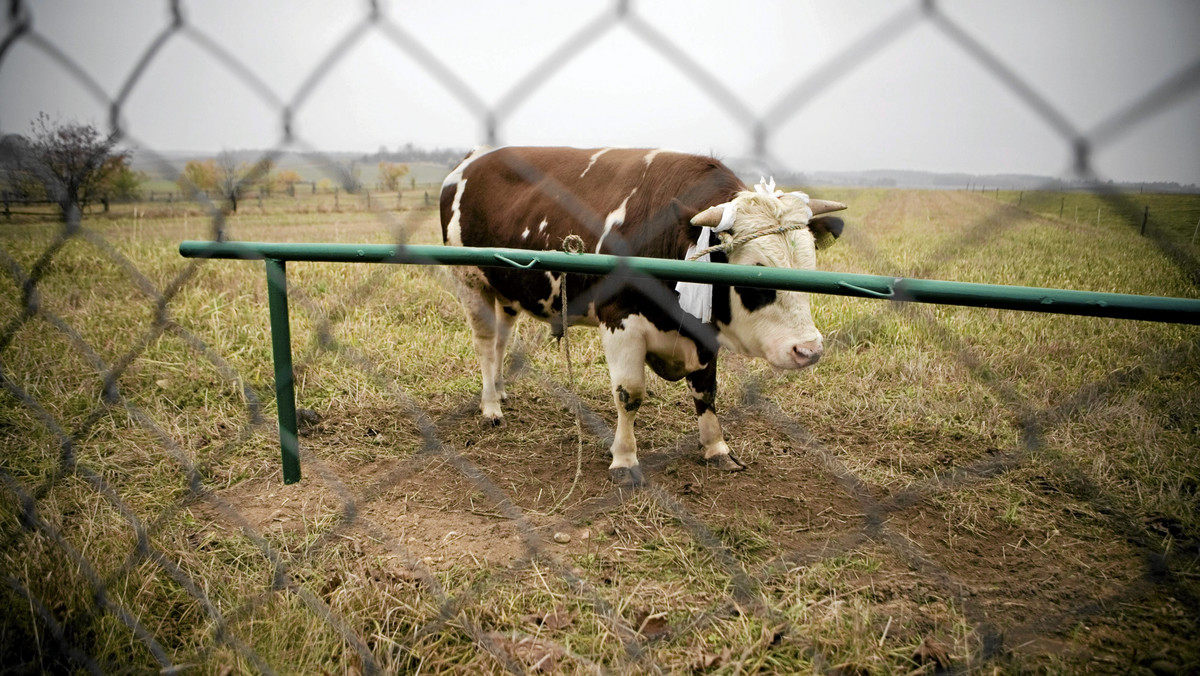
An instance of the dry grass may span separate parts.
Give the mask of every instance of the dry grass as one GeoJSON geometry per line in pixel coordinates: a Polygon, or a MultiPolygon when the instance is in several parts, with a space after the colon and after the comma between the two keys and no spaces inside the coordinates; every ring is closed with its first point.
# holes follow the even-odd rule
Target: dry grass
{"type": "MultiPolygon", "coordinates": [[[[209,237],[212,222],[180,205],[138,205],[137,210],[84,220],[85,233],[62,241],[55,223],[14,223],[0,234],[7,275],[0,276],[0,362],[7,389],[0,399],[0,559],[4,663],[14,669],[65,671],[467,672],[534,671],[931,673],[947,665],[964,672],[1187,670],[1200,667],[1197,616],[1199,550],[1200,354],[1195,327],[823,298],[814,305],[830,346],[818,370],[785,374],[737,356],[724,357],[719,401],[731,445],[750,470],[726,476],[698,464],[694,423],[683,385],[650,378],[651,395],[639,413],[639,441],[652,488],[629,493],[606,483],[604,451],[614,418],[603,355],[594,331],[573,330],[574,392],[586,409],[583,474],[574,492],[575,430],[561,352],[540,324],[520,324],[505,428],[480,428],[475,414],[477,379],[470,334],[440,270],[400,266],[289,265],[299,405],[321,416],[303,435],[304,482],[280,484],[264,277],[261,262],[187,262],[175,253],[179,239],[209,237]],[[36,313],[26,317],[21,285],[38,274],[36,313]]],[[[846,237],[823,257],[822,267],[859,272],[1195,297],[1198,290],[1126,218],[1077,223],[1003,195],[873,190],[823,192],[850,204],[846,237]]],[[[388,212],[283,202],[247,205],[226,223],[232,238],[294,241],[437,242],[436,213],[419,202],[388,212]]],[[[1156,205],[1187,215],[1195,198],[1157,198],[1156,205]]]]}

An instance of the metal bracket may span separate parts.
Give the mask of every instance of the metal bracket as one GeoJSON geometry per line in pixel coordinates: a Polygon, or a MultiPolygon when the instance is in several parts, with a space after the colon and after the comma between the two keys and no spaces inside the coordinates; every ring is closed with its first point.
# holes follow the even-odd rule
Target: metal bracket
{"type": "Polygon", "coordinates": [[[494,258],[514,267],[522,269],[528,269],[540,263],[540,259],[534,257],[528,264],[521,264],[500,254],[494,254],[494,258]]]}
{"type": "Polygon", "coordinates": [[[881,299],[889,299],[894,297],[895,291],[892,285],[887,285],[887,292],[883,293],[854,285],[844,281],[838,281],[838,286],[850,290],[857,292],[870,297],[881,299]]]}

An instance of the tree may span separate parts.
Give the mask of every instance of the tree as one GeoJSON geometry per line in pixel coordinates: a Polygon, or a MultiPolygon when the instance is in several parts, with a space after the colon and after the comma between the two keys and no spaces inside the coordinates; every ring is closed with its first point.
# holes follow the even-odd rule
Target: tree
{"type": "Polygon", "coordinates": [[[237,203],[243,189],[256,184],[264,184],[270,190],[271,173],[275,168],[275,163],[270,157],[264,157],[251,166],[239,161],[233,152],[223,149],[212,162],[216,190],[228,201],[232,212],[237,212],[237,203]]]}
{"type": "Polygon", "coordinates": [[[400,179],[409,173],[409,167],[405,164],[396,164],[388,162],[379,162],[378,166],[379,170],[379,180],[385,190],[392,191],[400,190],[400,179]]]}
{"type": "Polygon", "coordinates": [[[256,183],[270,195],[275,187],[277,166],[273,159],[267,158],[263,158],[252,167],[246,180],[256,183]]]}
{"type": "Polygon", "coordinates": [[[176,182],[185,194],[189,193],[194,190],[206,191],[218,189],[216,161],[210,159],[202,161],[198,160],[192,160],[187,162],[182,173],[176,182]]]}
{"type": "Polygon", "coordinates": [[[357,161],[350,160],[339,164],[336,168],[338,181],[347,192],[356,193],[362,189],[361,174],[361,168],[357,161]]]}
{"type": "Polygon", "coordinates": [[[290,194],[294,196],[294,185],[299,182],[303,181],[303,178],[296,172],[292,170],[284,170],[274,174],[274,179],[275,183],[290,194]]]}
{"type": "Polygon", "coordinates": [[[51,179],[47,170],[34,160],[33,150],[27,138],[17,134],[9,134],[0,139],[0,167],[2,171],[3,184],[0,189],[7,195],[26,200],[47,200],[46,186],[51,179]]]}
{"type": "Polygon", "coordinates": [[[130,150],[116,150],[116,135],[103,136],[94,126],[72,122],[59,123],[43,112],[31,124],[31,137],[4,137],[2,158],[8,183],[14,183],[26,193],[35,192],[39,185],[45,198],[58,203],[66,215],[93,202],[119,196],[133,196],[137,191],[142,177],[129,168],[130,150]]]}
{"type": "Polygon", "coordinates": [[[223,149],[217,156],[215,163],[217,188],[230,203],[231,211],[237,212],[237,202],[241,186],[242,178],[246,172],[245,163],[239,163],[232,152],[223,149]]]}
{"type": "Polygon", "coordinates": [[[124,156],[114,156],[110,157],[102,173],[103,179],[100,185],[101,199],[133,200],[141,198],[141,185],[147,176],[142,172],[135,171],[130,167],[128,158],[124,156]]]}

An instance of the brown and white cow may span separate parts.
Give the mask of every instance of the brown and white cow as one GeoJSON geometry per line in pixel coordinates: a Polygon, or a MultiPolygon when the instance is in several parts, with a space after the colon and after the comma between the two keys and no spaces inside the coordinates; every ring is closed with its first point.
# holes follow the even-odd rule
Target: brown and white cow
{"type": "MultiPolygon", "coordinates": [[[[444,180],[440,200],[443,240],[446,245],[560,250],[569,234],[581,237],[588,252],[684,260],[695,248],[723,242],[733,246],[711,254],[712,261],[813,270],[817,242],[830,242],[841,230],[841,220],[820,215],[846,207],[759,185],[753,191],[714,158],[658,150],[507,147],[475,150],[444,180]]],[[[691,286],[625,276],[566,275],[569,308],[562,308],[562,274],[495,267],[461,269],[461,300],[471,325],[482,374],[481,413],[494,424],[502,423],[503,359],[510,332],[519,309],[547,321],[559,332],[564,323],[600,326],[618,416],[609,475],[618,484],[641,484],[633,423],[645,395],[644,364],[669,381],[687,377],[698,418],[700,442],[706,462],[732,472],[745,467],[731,454],[714,411],[718,346],[768,360],[777,369],[799,369],[815,364],[822,354],[822,336],[813,324],[807,294],[738,287],[691,286]],[[685,290],[689,309],[680,308],[680,290],[685,290]]]]}

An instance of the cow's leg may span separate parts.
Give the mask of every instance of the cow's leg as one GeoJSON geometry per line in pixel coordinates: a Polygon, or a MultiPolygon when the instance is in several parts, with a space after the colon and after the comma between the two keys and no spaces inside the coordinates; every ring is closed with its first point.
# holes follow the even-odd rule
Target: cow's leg
{"type": "Polygon", "coordinates": [[[645,366],[646,346],[644,338],[636,332],[621,328],[610,330],[606,328],[601,331],[603,345],[610,373],[612,391],[618,414],[614,440],[611,448],[612,460],[609,471],[612,482],[622,486],[637,486],[642,484],[642,476],[637,457],[637,447],[634,432],[634,421],[645,396],[645,366]]]}
{"type": "Polygon", "coordinates": [[[462,285],[460,292],[460,300],[463,306],[473,333],[474,346],[479,363],[482,377],[482,387],[480,408],[484,421],[496,426],[503,424],[503,416],[496,386],[497,375],[501,367],[496,350],[498,335],[509,330],[500,328],[501,321],[497,316],[497,302],[494,294],[468,285],[462,285]]]}
{"type": "Polygon", "coordinates": [[[745,469],[744,465],[733,455],[724,439],[722,430],[716,415],[715,405],[716,389],[716,359],[714,358],[703,368],[686,376],[693,399],[698,420],[699,436],[704,459],[706,463],[716,468],[728,471],[740,471],[745,469]]]}
{"type": "Polygon", "coordinates": [[[498,298],[495,303],[496,331],[494,346],[494,387],[499,400],[507,400],[504,383],[504,359],[511,332],[517,318],[518,311],[515,306],[503,304],[498,298]]]}

